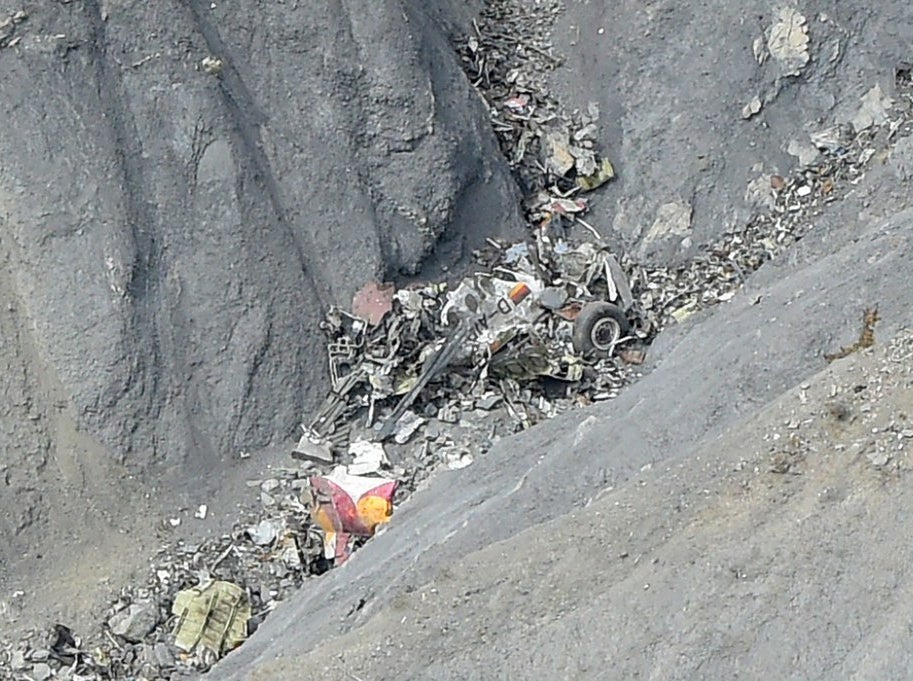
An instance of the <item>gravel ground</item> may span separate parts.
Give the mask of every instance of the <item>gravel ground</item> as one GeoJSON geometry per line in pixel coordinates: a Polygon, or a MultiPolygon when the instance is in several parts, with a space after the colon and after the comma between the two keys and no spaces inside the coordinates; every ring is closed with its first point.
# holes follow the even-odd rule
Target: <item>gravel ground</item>
{"type": "Polygon", "coordinates": [[[904,678],[909,667],[910,550],[904,531],[913,511],[904,483],[912,469],[913,332],[904,330],[815,373],[761,409],[692,447],[687,458],[644,465],[622,485],[598,492],[586,506],[465,555],[436,570],[433,578],[405,589],[359,629],[327,641],[309,654],[264,662],[242,678],[257,679],[291,678],[302,668],[318,679],[410,679],[609,678],[720,679],[742,678],[863,679],[904,678]]]}
{"type": "MultiPolygon", "coordinates": [[[[906,288],[911,248],[905,184],[912,174],[909,73],[899,61],[901,38],[893,31],[874,54],[857,47],[909,11],[892,2],[879,13],[813,3],[788,18],[808,37],[807,54],[784,61],[773,38],[780,9],[729,35],[719,7],[619,8],[615,18],[589,5],[492,1],[466,39],[453,15],[436,8],[488,108],[494,132],[525,196],[523,210],[534,229],[542,217],[541,192],[567,188],[544,168],[539,135],[556,121],[573,131],[598,121],[593,145],[620,169],[619,179],[594,195],[580,229],[598,230],[625,252],[642,308],[663,332],[648,355],[647,376],[610,403],[572,412],[497,444],[468,469],[437,474],[396,510],[395,522],[342,567],[314,580],[316,562],[289,565],[286,538],[291,536],[300,558],[320,551],[299,497],[307,473],[273,452],[208,485],[207,494],[176,494],[173,515],[128,471],[113,474],[97,441],[81,433],[73,413],[64,410],[55,427],[85,449],[75,470],[84,480],[112,476],[137,489],[131,514],[148,518],[144,525],[124,523],[122,532],[140,534],[153,566],[130,577],[116,559],[137,540],[99,542],[95,559],[118,598],[80,621],[89,622],[68,678],[179,678],[188,668],[207,669],[210,662],[184,658],[170,646],[169,604],[178,590],[196,582],[202,569],[246,585],[254,599],[256,635],[210,673],[218,678],[297,678],[304,667],[320,678],[570,678],[633,676],[728,678],[739,674],[810,678],[897,676],[908,660],[889,646],[903,628],[903,500],[897,486],[909,467],[910,338],[906,288]],[[734,79],[715,79],[713,95],[697,106],[706,48],[714,65],[726,64],[734,79]],[[129,611],[153,622],[137,636],[117,620],[129,611]],[[878,309],[873,335],[861,334],[864,311],[878,309]],[[673,83],[661,75],[671,62],[686,65],[673,83]],[[516,96],[532,101],[540,114],[525,118],[516,96]],[[867,619],[870,601],[883,616],[867,619]],[[208,533],[197,530],[209,513],[208,533]]],[[[68,677],[58,649],[70,632],[44,628],[13,648],[6,664],[34,677],[68,677]]],[[[86,571],[38,592],[48,602],[92,588],[86,571]]],[[[54,365],[27,376],[22,391],[37,380],[50,397],[66,394],[54,365]]],[[[0,609],[25,624],[32,613],[12,586],[0,609]]],[[[22,337],[22,320],[11,305],[6,332],[22,337]]],[[[0,284],[15,288],[15,267],[0,268],[0,284]]]]}

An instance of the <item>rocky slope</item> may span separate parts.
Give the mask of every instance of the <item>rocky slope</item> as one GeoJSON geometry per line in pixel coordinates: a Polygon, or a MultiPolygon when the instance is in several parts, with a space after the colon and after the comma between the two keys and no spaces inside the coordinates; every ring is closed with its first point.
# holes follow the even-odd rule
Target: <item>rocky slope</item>
{"type": "MultiPolygon", "coordinates": [[[[911,321],[905,288],[897,283],[911,276],[911,214],[906,211],[893,220],[857,227],[857,240],[833,252],[828,233],[819,233],[806,243],[800,268],[779,262],[763,268],[738,296],[706,320],[672,336],[657,350],[656,369],[617,399],[588,413],[566,415],[502,443],[466,471],[442,474],[397,512],[397,521],[342,568],[304,587],[300,596],[279,608],[251,640],[224,662],[223,678],[291,678],[299,668],[322,669],[324,678],[456,678],[525,678],[535,669],[552,671],[557,679],[579,657],[590,679],[613,676],[597,664],[604,646],[614,649],[632,674],[653,672],[652,656],[635,656],[647,637],[657,651],[681,640],[665,605],[669,592],[679,592],[683,603],[699,601],[704,609],[688,626],[704,648],[675,643],[692,655],[692,674],[716,654],[710,645],[719,616],[701,578],[686,575],[678,557],[659,569],[634,559],[669,541],[680,555],[703,555],[713,565],[720,563],[712,551],[738,553],[750,534],[756,559],[784,572],[806,564],[822,549],[799,532],[788,535],[795,544],[783,546],[779,524],[728,525],[722,509],[747,520],[781,513],[769,496],[734,495],[744,480],[765,490],[772,456],[781,455],[811,468],[838,465],[825,438],[829,398],[855,399],[850,377],[831,395],[828,372],[817,379],[806,411],[816,413],[810,431],[794,394],[779,398],[825,369],[824,355],[858,338],[863,307],[878,303],[882,319],[878,331],[881,347],[911,321]],[[705,508],[714,508],[715,532],[730,531],[728,543],[715,546],[712,532],[685,531],[705,508]],[[661,585],[661,596],[641,595],[630,586],[638,580],[661,585]],[[649,598],[657,616],[642,618],[635,603],[649,598]],[[577,622],[558,637],[556,623],[566,616],[577,622]],[[448,600],[431,605],[437,591],[445,590],[448,600]],[[614,587],[614,576],[629,574],[632,579],[614,587]],[[527,646],[520,634],[542,637],[527,646]],[[440,651],[429,668],[428,649],[440,651]],[[783,404],[795,410],[784,418],[783,404]]],[[[800,604],[781,599],[765,606],[764,617],[735,622],[727,640],[749,635],[756,623],[818,617],[831,595],[810,585],[800,604]]],[[[879,529],[863,515],[845,535],[836,533],[848,573],[865,574],[873,543],[852,554],[857,539],[879,529]]],[[[847,642],[859,632],[822,628],[807,636],[805,645],[835,665],[840,658],[836,642],[847,642]]],[[[902,407],[909,385],[904,372],[883,414],[869,392],[870,408],[903,429],[902,407]]],[[[731,677],[744,649],[730,649],[716,664],[731,677]]],[[[894,487],[872,501],[890,507],[903,499],[894,487]]],[[[901,542],[903,516],[892,516],[893,548],[901,542]]],[[[795,502],[812,498],[831,484],[826,476],[795,502]]],[[[860,591],[851,607],[863,609],[868,597],[860,591]]],[[[774,672],[783,661],[772,655],[767,668],[774,672]]],[[[848,471],[830,472],[846,486],[848,471]]],[[[821,522],[840,524],[819,508],[821,522]]],[[[861,475],[866,465],[859,455],[853,461],[861,475]]],[[[863,442],[864,451],[875,454],[874,443],[863,442]]],[[[896,371],[909,372],[908,357],[896,371]]]]}
{"type": "MultiPolygon", "coordinates": [[[[896,608],[878,608],[879,617],[864,619],[873,598],[883,603],[906,592],[902,531],[909,511],[899,483],[909,466],[905,454],[883,454],[905,443],[909,336],[887,343],[910,322],[905,284],[910,272],[909,139],[901,123],[878,133],[888,148],[868,153],[869,171],[806,217],[807,236],[750,278],[733,301],[665,332],[654,347],[652,373],[612,403],[560,418],[501,444],[466,471],[444,474],[397,512],[396,522],[343,568],[304,588],[299,597],[281,607],[251,641],[216,669],[227,678],[292,678],[303,668],[321,678],[556,678],[792,676],[804,678],[900,678],[909,661],[886,646],[881,634],[906,627],[896,608]],[[875,354],[838,360],[830,369],[824,357],[857,339],[864,309],[878,305],[881,317],[875,354]]],[[[884,116],[886,99],[903,99],[904,31],[910,9],[893,3],[875,10],[816,2],[802,7],[810,53],[797,74],[784,73],[770,54],[771,30],[781,16],[777,7],[757,19],[717,20],[728,11],[723,5],[606,8],[571,2],[558,27],[578,27],[583,37],[563,43],[571,67],[554,72],[555,87],[576,102],[599,101],[614,129],[620,177],[589,218],[648,256],[686,258],[696,245],[769,204],[771,174],[784,173],[815,155],[812,136],[838,122],[859,130],[884,116]],[[763,106],[742,111],[759,92],[763,106]],[[692,212],[659,209],[681,202],[692,212]],[[685,223],[659,218],[684,212],[685,223]]]]}
{"type": "Polygon", "coordinates": [[[741,224],[770,200],[763,176],[784,173],[816,156],[811,137],[836,123],[864,124],[881,118],[881,100],[894,94],[894,69],[909,59],[911,9],[906,3],[890,1],[878,5],[830,0],[810,0],[798,3],[762,3],[750,9],[721,0],[706,2],[604,3],[568,0],[553,29],[556,51],[565,56],[564,66],[553,73],[551,88],[566,107],[585,109],[591,101],[601,109],[602,140],[618,170],[618,179],[590,219],[601,231],[617,234],[644,256],[681,258],[728,227],[741,224]]]}
{"type": "Polygon", "coordinates": [[[175,504],[182,482],[222,467],[241,450],[287,439],[325,388],[323,339],[317,327],[326,304],[348,304],[356,288],[377,277],[399,278],[458,264],[483,237],[520,228],[515,190],[478,99],[466,82],[446,36],[458,21],[465,25],[469,8],[415,2],[317,7],[259,2],[0,2],[0,99],[5,130],[0,137],[0,318],[3,407],[0,411],[0,562],[24,559],[31,571],[59,544],[91,544],[115,528],[142,536],[159,501],[175,504]]]}
{"type": "MultiPolygon", "coordinates": [[[[731,300],[665,330],[650,351],[646,377],[608,404],[577,411],[500,442],[468,468],[439,474],[397,510],[391,525],[341,568],[309,582],[266,620],[252,638],[210,672],[216,678],[440,678],[772,676],[894,678],[909,666],[898,646],[905,628],[904,499],[910,358],[908,287],[913,217],[906,211],[911,175],[908,4],[810,1],[798,7],[772,5],[749,17],[723,3],[602,4],[510,1],[487,4],[515,16],[507,46],[549,29],[568,63],[546,77],[563,106],[600,109],[599,143],[619,169],[619,180],[595,195],[588,221],[653,267],[687,259],[753,213],[765,213],[772,240],[790,220],[799,240],[757,271],[731,300]],[[824,356],[856,341],[863,310],[879,307],[875,346],[828,365],[824,356]],[[826,177],[804,168],[823,149],[855,171],[826,177]],[[777,198],[778,182],[791,175],[808,184],[792,206],[777,198]],[[849,124],[865,144],[850,144],[837,124],[849,124]]],[[[0,356],[4,364],[0,438],[0,615],[26,622],[40,603],[70,623],[106,579],[109,588],[150,554],[166,508],[191,508],[187,490],[219,489],[237,451],[286,438],[323,390],[322,342],[316,324],[324,304],[346,302],[366,279],[435,276],[486,236],[522,229],[518,195],[480,102],[465,80],[447,36],[468,35],[475,8],[445,2],[315,8],[294,4],[75,2],[21,7],[0,1],[0,86],[7,129],[0,139],[0,356]]],[[[701,264],[662,276],[713,275],[701,264]]]]}
{"type": "Polygon", "coordinates": [[[905,641],[909,624],[910,550],[904,532],[913,512],[905,485],[911,470],[910,448],[913,444],[909,407],[913,393],[913,337],[908,330],[874,350],[837,361],[752,415],[688,450],[688,458],[645,465],[623,485],[599,492],[587,506],[439,565],[426,580],[404,581],[396,596],[357,629],[298,655],[291,636],[272,645],[288,655],[258,662],[250,671],[226,678],[265,679],[295,678],[304,668],[316,679],[409,679],[611,678],[716,679],[744,678],[863,679],[905,678],[911,661],[905,641]]]}

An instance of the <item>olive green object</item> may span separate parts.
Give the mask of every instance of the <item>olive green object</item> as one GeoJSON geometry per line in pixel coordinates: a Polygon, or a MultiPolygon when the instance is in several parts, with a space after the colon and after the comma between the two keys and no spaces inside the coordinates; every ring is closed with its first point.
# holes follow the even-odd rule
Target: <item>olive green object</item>
{"type": "Polygon", "coordinates": [[[172,607],[172,613],[179,617],[175,632],[175,645],[186,652],[192,652],[201,647],[220,657],[238,646],[246,640],[248,632],[247,625],[251,615],[251,608],[246,591],[235,584],[224,581],[212,581],[200,586],[178,592],[172,607]]]}

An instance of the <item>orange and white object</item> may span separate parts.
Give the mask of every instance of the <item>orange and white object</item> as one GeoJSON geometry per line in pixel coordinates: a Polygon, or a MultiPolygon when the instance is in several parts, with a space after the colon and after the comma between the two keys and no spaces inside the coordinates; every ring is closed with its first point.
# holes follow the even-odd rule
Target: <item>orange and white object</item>
{"type": "Polygon", "coordinates": [[[314,494],[315,503],[312,512],[313,519],[325,532],[325,558],[336,560],[336,565],[342,565],[350,554],[352,536],[372,537],[378,525],[388,522],[393,512],[393,497],[399,482],[378,477],[350,475],[345,466],[337,466],[329,476],[310,476],[309,483],[314,494]]]}

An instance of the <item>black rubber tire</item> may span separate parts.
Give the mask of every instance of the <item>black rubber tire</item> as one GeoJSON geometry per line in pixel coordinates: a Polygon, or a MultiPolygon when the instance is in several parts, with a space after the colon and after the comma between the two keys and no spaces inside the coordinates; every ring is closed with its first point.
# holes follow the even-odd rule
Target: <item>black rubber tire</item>
{"type": "Polygon", "coordinates": [[[622,309],[616,305],[602,301],[586,303],[581,309],[574,323],[573,334],[572,338],[574,347],[579,354],[600,357],[607,357],[611,355],[618,340],[629,335],[631,329],[630,324],[622,309]]]}

